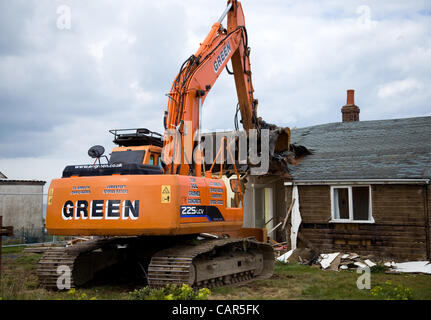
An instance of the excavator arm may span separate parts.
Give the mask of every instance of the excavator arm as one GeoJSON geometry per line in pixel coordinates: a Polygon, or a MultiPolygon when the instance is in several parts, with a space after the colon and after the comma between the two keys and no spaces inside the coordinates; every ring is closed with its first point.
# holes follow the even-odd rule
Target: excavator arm
{"type": "Polygon", "coordinates": [[[218,21],[214,23],[209,33],[195,54],[189,57],[183,64],[171,87],[167,110],[165,114],[164,161],[167,165],[164,173],[187,175],[194,171],[197,176],[201,176],[201,165],[196,163],[193,159],[193,152],[200,139],[200,130],[202,110],[202,106],[209,92],[221,73],[231,60],[243,127],[246,132],[258,128],[257,109],[257,100],[254,99],[249,55],[251,51],[248,47],[247,35],[244,16],[241,3],[235,0],[229,0],[227,7],[218,21]],[[227,14],[227,29],[223,29],[222,22],[227,14]]]}

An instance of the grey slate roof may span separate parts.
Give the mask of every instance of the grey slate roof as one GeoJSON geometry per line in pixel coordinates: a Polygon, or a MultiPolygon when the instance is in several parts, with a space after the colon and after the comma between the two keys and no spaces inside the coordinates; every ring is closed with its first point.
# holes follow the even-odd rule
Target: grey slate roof
{"type": "Polygon", "coordinates": [[[314,153],[307,156],[296,166],[290,166],[290,172],[294,180],[318,180],[371,179],[418,179],[431,178],[431,117],[418,117],[411,118],[369,121],[331,123],[292,130],[292,143],[305,146],[314,153]]]}

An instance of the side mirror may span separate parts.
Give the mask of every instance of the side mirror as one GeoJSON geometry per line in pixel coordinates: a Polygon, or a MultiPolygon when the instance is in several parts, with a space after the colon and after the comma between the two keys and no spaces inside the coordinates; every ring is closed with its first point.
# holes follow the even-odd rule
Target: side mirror
{"type": "Polygon", "coordinates": [[[228,180],[230,181],[231,190],[235,193],[244,193],[245,187],[244,189],[244,184],[241,180],[237,179],[232,179],[228,180]]]}

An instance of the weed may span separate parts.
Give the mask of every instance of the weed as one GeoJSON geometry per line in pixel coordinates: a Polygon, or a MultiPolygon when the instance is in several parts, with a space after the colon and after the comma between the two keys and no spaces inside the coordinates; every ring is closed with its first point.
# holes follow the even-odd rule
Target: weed
{"type": "Polygon", "coordinates": [[[130,299],[135,300],[207,300],[211,293],[210,289],[204,288],[197,291],[192,288],[186,284],[179,286],[175,284],[169,284],[164,287],[158,288],[151,288],[147,286],[138,290],[137,289],[129,293],[130,299]]]}
{"type": "Polygon", "coordinates": [[[388,280],[384,284],[376,286],[372,289],[371,288],[370,294],[374,297],[386,300],[413,300],[413,292],[411,288],[405,287],[402,285],[398,285],[396,286],[392,284],[392,281],[388,280]]]}
{"type": "Polygon", "coordinates": [[[385,273],[389,268],[383,265],[378,264],[376,265],[371,267],[370,269],[371,273],[375,274],[378,273],[385,273]]]}
{"type": "Polygon", "coordinates": [[[68,299],[69,298],[72,300],[97,300],[97,297],[93,296],[94,297],[88,298],[88,297],[86,293],[81,293],[77,292],[75,288],[71,288],[68,292],[67,290],[68,299]]]}

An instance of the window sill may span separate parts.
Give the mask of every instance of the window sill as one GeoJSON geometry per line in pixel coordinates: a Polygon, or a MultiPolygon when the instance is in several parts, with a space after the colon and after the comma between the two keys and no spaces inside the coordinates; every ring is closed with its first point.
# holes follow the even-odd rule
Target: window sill
{"type": "Polygon", "coordinates": [[[370,220],[330,220],[329,223],[346,223],[363,224],[371,224],[375,223],[374,219],[370,220]]]}

